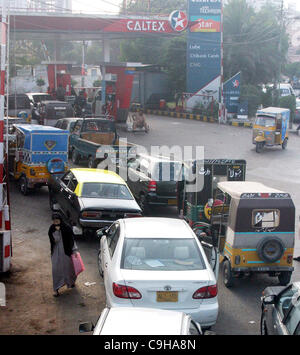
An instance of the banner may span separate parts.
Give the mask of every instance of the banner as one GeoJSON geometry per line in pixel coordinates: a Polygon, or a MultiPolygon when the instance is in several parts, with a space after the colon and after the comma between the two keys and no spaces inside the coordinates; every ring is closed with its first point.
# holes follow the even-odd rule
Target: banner
{"type": "MultiPolygon", "coordinates": [[[[211,86],[212,82],[220,84],[221,72],[221,18],[222,4],[221,0],[188,0],[188,15],[190,24],[189,28],[187,48],[187,91],[194,94],[198,97],[209,94],[207,86],[211,86]]],[[[188,106],[193,106],[198,100],[194,97],[192,105],[190,101],[188,106]]],[[[217,89],[217,101],[219,98],[219,86],[217,89]]]]}
{"type": "Polygon", "coordinates": [[[224,99],[226,107],[228,113],[236,114],[238,111],[240,97],[241,79],[241,73],[239,72],[231,78],[224,83],[224,99]]]}

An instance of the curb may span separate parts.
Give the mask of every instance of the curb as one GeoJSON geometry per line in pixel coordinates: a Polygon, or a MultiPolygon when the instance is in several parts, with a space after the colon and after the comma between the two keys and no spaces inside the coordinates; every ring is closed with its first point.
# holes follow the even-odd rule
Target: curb
{"type": "MultiPolygon", "coordinates": [[[[219,123],[216,119],[212,117],[195,114],[186,113],[172,112],[160,110],[153,110],[147,109],[146,112],[148,114],[178,118],[194,120],[200,121],[202,122],[219,123]]],[[[225,124],[238,127],[243,127],[252,128],[252,123],[248,122],[233,122],[231,121],[225,124]]]]}

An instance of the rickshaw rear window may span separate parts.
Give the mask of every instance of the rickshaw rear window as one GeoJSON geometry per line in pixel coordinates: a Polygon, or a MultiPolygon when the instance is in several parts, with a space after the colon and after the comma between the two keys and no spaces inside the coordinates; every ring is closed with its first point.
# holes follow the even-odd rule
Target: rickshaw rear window
{"type": "Polygon", "coordinates": [[[274,127],[276,126],[276,122],[274,117],[264,116],[257,116],[255,124],[260,126],[267,127],[274,127]]]}
{"type": "Polygon", "coordinates": [[[254,228],[275,228],[279,226],[280,222],[280,212],[281,211],[273,209],[275,210],[253,210],[252,215],[252,224],[254,228]]]}

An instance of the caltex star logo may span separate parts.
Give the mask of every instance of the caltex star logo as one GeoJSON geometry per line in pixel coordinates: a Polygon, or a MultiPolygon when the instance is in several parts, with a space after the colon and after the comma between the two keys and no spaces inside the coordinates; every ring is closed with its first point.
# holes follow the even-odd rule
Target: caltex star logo
{"type": "Polygon", "coordinates": [[[182,32],[183,31],[187,28],[188,24],[188,18],[185,12],[177,10],[173,12],[172,12],[169,19],[171,27],[172,27],[174,31],[178,32],[182,32]]]}
{"type": "Polygon", "coordinates": [[[239,83],[240,84],[238,80],[235,80],[233,83],[234,88],[235,88],[239,87],[239,83]]]}

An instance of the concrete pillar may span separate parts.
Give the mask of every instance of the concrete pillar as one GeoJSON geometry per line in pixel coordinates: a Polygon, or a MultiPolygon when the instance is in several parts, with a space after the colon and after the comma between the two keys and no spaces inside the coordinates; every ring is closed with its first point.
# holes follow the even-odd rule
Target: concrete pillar
{"type": "Polygon", "coordinates": [[[110,62],[110,40],[104,39],[103,42],[103,48],[104,62],[110,62]]]}

